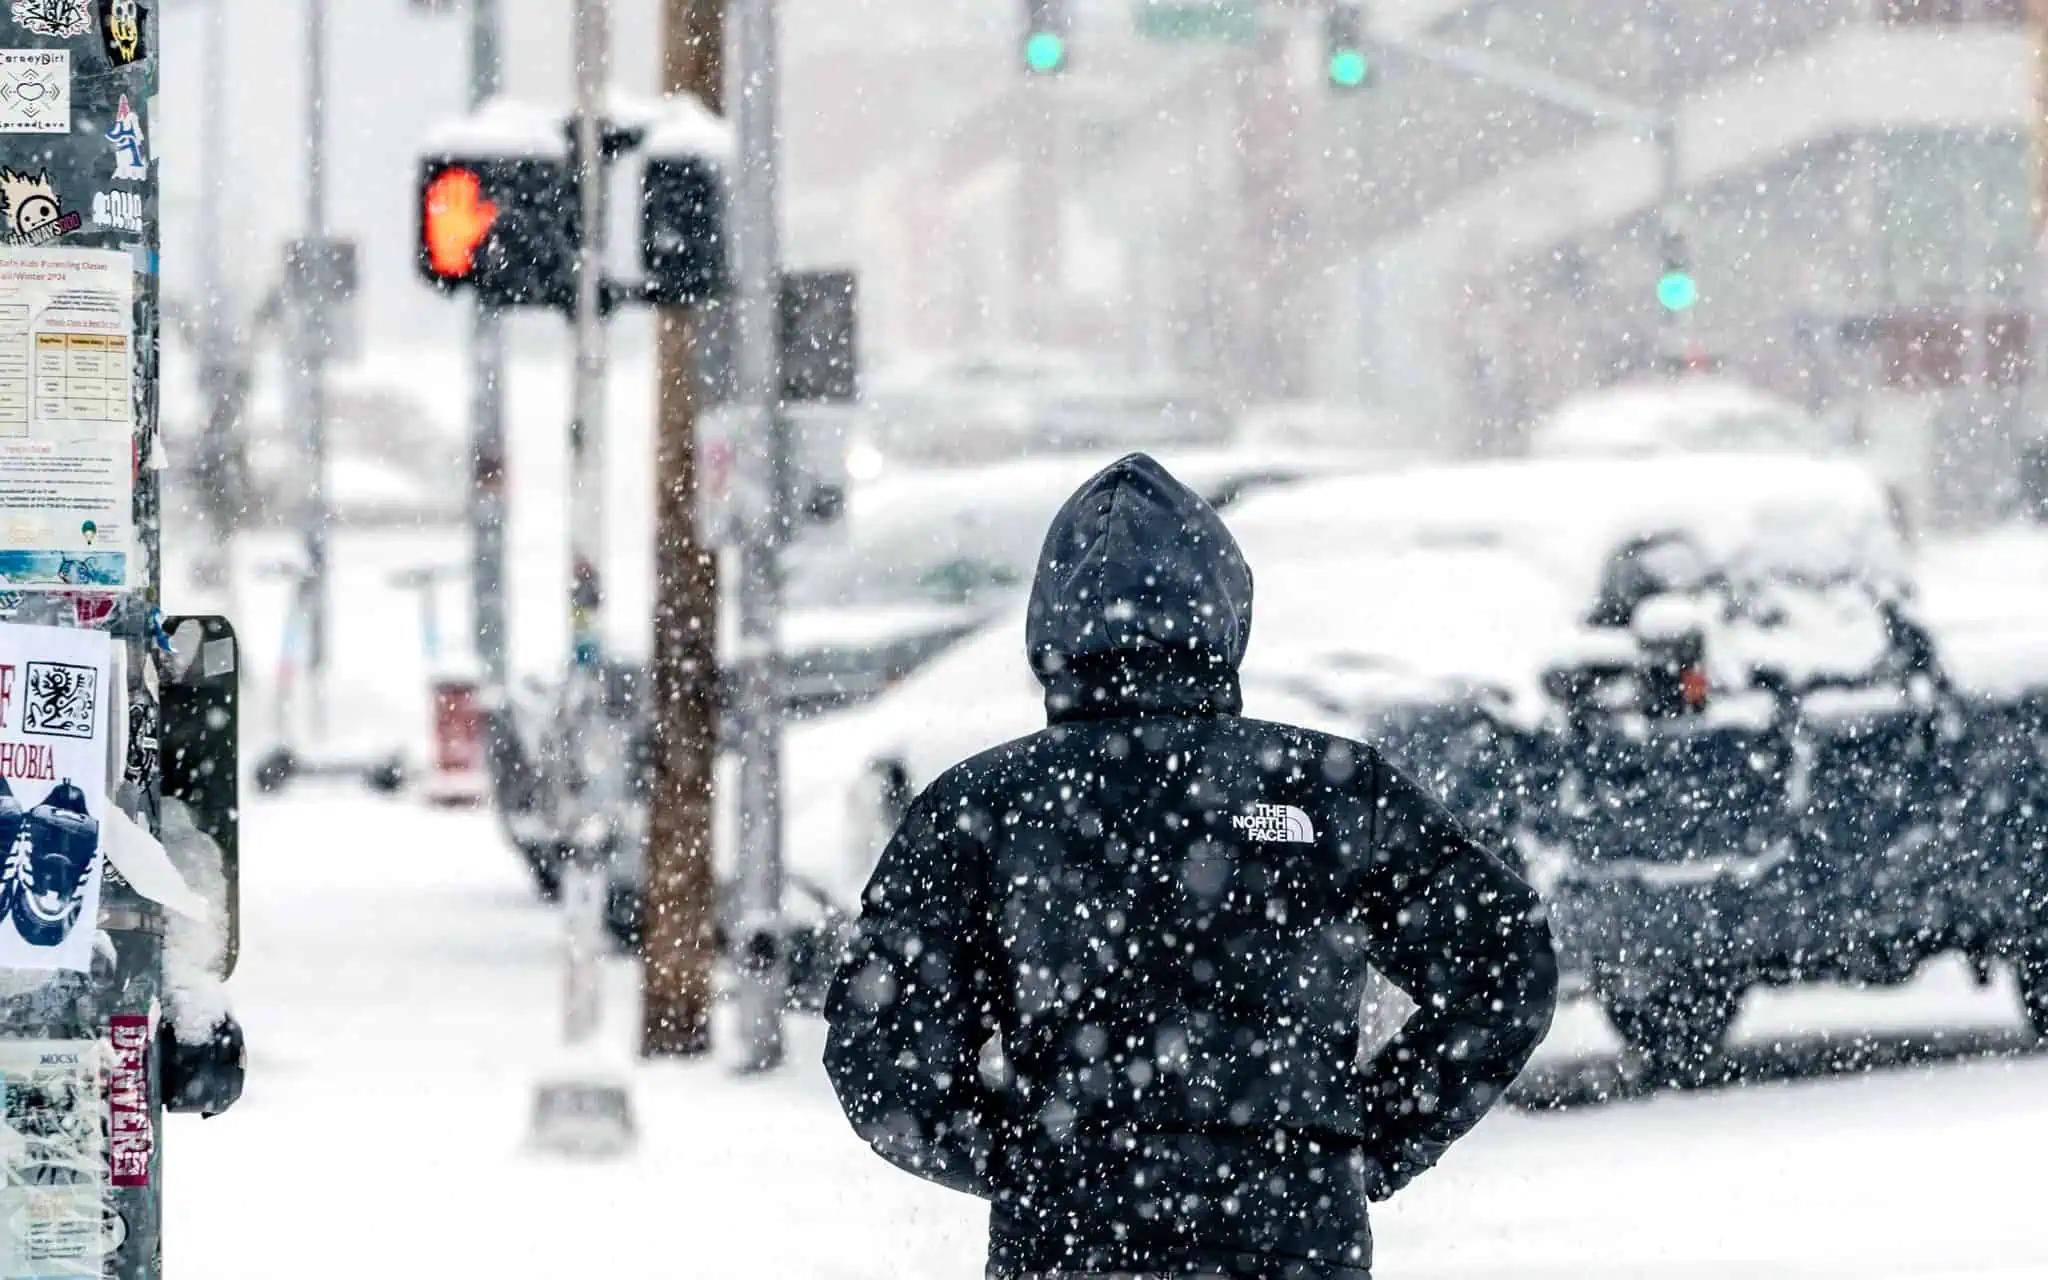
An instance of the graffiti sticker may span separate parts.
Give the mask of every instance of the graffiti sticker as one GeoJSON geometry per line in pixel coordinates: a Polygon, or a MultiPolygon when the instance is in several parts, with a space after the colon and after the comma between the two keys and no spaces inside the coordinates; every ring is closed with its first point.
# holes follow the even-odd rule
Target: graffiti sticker
{"type": "Polygon", "coordinates": [[[143,198],[138,192],[117,190],[95,193],[93,200],[93,224],[137,235],[143,232],[143,198]]]}
{"type": "Polygon", "coordinates": [[[0,133],[68,133],[71,129],[71,71],[69,50],[0,49],[0,133]]]}
{"type": "Polygon", "coordinates": [[[11,11],[15,22],[25,30],[49,37],[70,38],[85,34],[92,26],[88,0],[12,0],[11,11]]]}
{"type": "Polygon", "coordinates": [[[58,194],[46,171],[33,173],[0,168],[0,219],[4,224],[4,243],[19,247],[38,246],[78,230],[83,224],[83,216],[75,211],[66,212],[62,208],[58,194]]]}
{"type": "Polygon", "coordinates": [[[128,67],[141,60],[145,54],[144,36],[145,10],[138,0],[105,0],[101,25],[101,36],[108,60],[114,67],[128,67]]]}
{"type": "Polygon", "coordinates": [[[114,122],[105,135],[116,153],[113,180],[121,182],[139,182],[147,179],[148,169],[142,120],[125,94],[120,97],[114,122]]]}

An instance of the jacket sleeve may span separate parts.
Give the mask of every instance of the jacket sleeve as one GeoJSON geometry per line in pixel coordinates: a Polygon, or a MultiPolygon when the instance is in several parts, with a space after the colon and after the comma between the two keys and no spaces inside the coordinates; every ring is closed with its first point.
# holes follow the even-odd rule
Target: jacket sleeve
{"type": "Polygon", "coordinates": [[[1364,1126],[1373,1160],[1371,1198],[1383,1199],[1429,1168],[1489,1110],[1520,1071],[1549,1027],[1556,1002],[1557,965],[1543,909],[1532,889],[1487,851],[1472,842],[1454,819],[1397,770],[1381,761],[1375,764],[1374,864],[1367,881],[1363,915],[1372,961],[1418,1005],[1397,1035],[1362,1070],[1364,1126]]]}
{"type": "Polygon", "coordinates": [[[991,927],[975,846],[927,794],[914,803],[885,851],[865,891],[861,918],[828,996],[825,1066],[848,1120],[878,1154],[905,1170],[962,1192],[983,1196],[997,1105],[979,1072],[980,1050],[996,1029],[988,1000],[991,927]]]}

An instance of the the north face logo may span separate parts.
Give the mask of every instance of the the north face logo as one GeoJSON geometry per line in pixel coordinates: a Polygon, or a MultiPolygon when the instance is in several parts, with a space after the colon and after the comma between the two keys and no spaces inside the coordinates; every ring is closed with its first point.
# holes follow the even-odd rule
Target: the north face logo
{"type": "Polygon", "coordinates": [[[1308,814],[1296,806],[1260,803],[1253,805],[1249,813],[1233,815],[1232,825],[1253,840],[1264,842],[1311,843],[1317,838],[1314,826],[1308,814]]]}

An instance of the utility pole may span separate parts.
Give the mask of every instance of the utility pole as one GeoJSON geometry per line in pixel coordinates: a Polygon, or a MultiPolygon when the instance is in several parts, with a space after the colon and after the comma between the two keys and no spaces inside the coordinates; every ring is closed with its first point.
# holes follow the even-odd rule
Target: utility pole
{"type": "MultiPolygon", "coordinates": [[[[472,537],[472,587],[475,648],[483,669],[484,683],[494,696],[501,696],[508,680],[504,573],[506,444],[504,422],[505,359],[502,309],[479,298],[473,306],[471,344],[471,421],[472,477],[468,503],[472,537]]],[[[470,106],[475,109],[498,92],[501,81],[498,0],[471,0],[470,106]]]]}
{"type": "MultiPolygon", "coordinates": [[[[700,310],[665,306],[657,311],[658,387],[655,617],[653,643],[653,774],[642,927],[642,1056],[694,1056],[710,1049],[717,892],[713,864],[714,771],[718,733],[717,558],[697,531],[696,427],[700,384],[697,368],[700,310]]],[[[664,89],[671,94],[694,94],[715,112],[723,114],[724,0],[664,0],[664,89]]]]}
{"type": "Polygon", "coordinates": [[[298,390],[298,414],[304,430],[308,475],[300,522],[306,557],[300,597],[305,621],[306,653],[305,682],[315,739],[325,737],[325,676],[329,639],[329,521],[325,367],[330,336],[324,285],[327,238],[326,165],[326,0],[306,0],[306,228],[300,257],[290,269],[297,275],[294,312],[293,377],[298,390]]]}
{"type": "Polygon", "coordinates": [[[788,423],[781,409],[779,227],[777,176],[779,90],[776,0],[732,0],[736,54],[728,92],[737,116],[739,164],[734,198],[732,243],[736,272],[739,405],[746,420],[738,466],[753,497],[745,505],[739,604],[740,641],[734,655],[742,677],[739,695],[739,821],[740,981],[737,1001],[746,1070],[772,1070],[783,1058],[782,820],[781,767],[780,543],[789,533],[788,423]]]}

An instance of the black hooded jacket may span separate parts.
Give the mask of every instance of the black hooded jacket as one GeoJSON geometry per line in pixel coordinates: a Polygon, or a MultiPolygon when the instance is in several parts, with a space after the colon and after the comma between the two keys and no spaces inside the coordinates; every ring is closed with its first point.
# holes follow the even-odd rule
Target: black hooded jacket
{"type": "Polygon", "coordinates": [[[1028,614],[1028,655],[1046,690],[1049,728],[955,766],[916,799],[867,886],[857,937],[831,991],[826,1066],[854,1128],[888,1161],[991,1202],[989,1275],[1143,1271],[1364,1280],[1371,1261],[1367,1208],[1427,1168],[1500,1097],[1550,1023],[1557,981],[1549,936],[1535,894],[1368,745],[1241,717],[1237,674],[1251,626],[1251,573],[1218,516],[1148,456],[1132,455],[1094,477],[1060,510],[1046,539],[1028,614]],[[1392,1044],[1361,1062],[1360,1007],[1370,962],[1407,991],[1419,1007],[1392,1044]]]}

